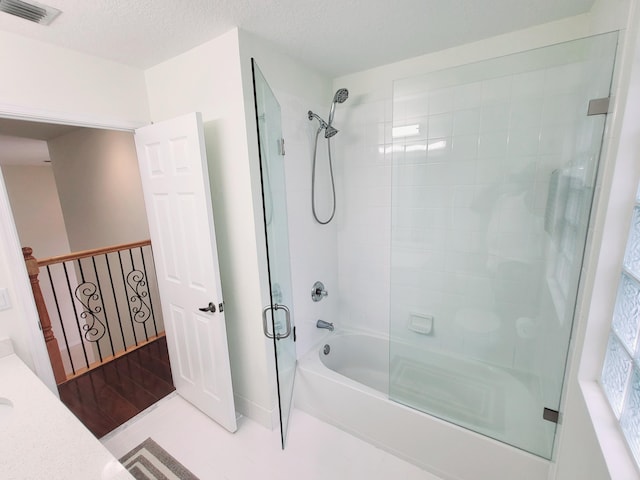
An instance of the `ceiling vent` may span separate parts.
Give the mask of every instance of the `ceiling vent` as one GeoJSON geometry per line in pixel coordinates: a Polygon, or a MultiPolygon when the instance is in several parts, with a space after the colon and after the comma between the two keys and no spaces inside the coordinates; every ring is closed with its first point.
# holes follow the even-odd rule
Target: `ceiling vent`
{"type": "Polygon", "coordinates": [[[44,5],[33,2],[29,3],[19,0],[0,0],[0,12],[4,12],[38,24],[49,25],[61,12],[61,11],[49,6],[44,5]]]}

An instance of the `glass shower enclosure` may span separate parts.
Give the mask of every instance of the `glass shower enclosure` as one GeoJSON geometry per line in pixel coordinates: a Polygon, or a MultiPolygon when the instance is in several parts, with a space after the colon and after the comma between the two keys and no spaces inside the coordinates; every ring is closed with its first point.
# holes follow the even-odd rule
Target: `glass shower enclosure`
{"type": "Polygon", "coordinates": [[[263,216],[266,240],[270,297],[270,304],[263,308],[263,327],[265,335],[273,340],[274,350],[282,448],[285,448],[292,402],[297,360],[295,343],[296,335],[293,311],[291,272],[290,265],[288,221],[286,198],[286,183],[284,163],[284,142],[282,134],[281,111],[279,103],[254,59],[252,59],[252,66],[255,108],[257,127],[263,206],[263,216]]]}
{"type": "Polygon", "coordinates": [[[392,198],[389,398],[540,456],[551,457],[571,331],[607,109],[604,98],[609,97],[618,34],[610,33],[454,68],[394,82],[392,144],[393,155],[392,198]]]}

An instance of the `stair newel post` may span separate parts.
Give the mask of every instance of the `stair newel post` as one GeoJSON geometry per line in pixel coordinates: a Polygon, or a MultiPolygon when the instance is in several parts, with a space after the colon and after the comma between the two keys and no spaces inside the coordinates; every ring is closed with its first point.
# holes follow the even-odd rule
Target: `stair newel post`
{"type": "Polygon", "coordinates": [[[39,271],[38,261],[32,256],[33,250],[29,247],[23,247],[22,250],[33,294],[39,317],[40,323],[54,375],[55,380],[57,384],[63,383],[67,379],[63,364],[59,347],[52,328],[50,319],[38,279],[39,271]]]}

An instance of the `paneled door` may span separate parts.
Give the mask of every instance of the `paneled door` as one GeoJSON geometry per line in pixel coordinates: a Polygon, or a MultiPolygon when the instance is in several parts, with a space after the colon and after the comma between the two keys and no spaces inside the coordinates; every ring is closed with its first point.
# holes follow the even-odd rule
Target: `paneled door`
{"type": "Polygon", "coordinates": [[[237,429],[233,396],[222,293],[221,289],[209,178],[201,117],[198,112],[140,128],[136,132],[135,139],[155,261],[173,378],[178,394],[231,432],[237,429]]]}
{"type": "Polygon", "coordinates": [[[271,298],[270,303],[263,309],[263,322],[265,334],[273,340],[275,354],[281,433],[282,448],[285,448],[296,371],[295,322],[292,305],[292,286],[291,282],[288,225],[284,166],[285,148],[282,134],[280,105],[253,58],[252,64],[262,186],[264,222],[266,238],[271,298]]]}

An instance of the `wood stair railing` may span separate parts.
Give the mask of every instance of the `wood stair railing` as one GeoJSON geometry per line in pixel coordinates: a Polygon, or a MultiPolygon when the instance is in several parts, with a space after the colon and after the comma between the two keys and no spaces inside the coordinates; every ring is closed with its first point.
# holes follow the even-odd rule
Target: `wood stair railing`
{"type": "Polygon", "coordinates": [[[66,375],[58,343],[52,328],[50,319],[42,292],[39,282],[39,268],[38,261],[32,256],[33,250],[29,247],[24,247],[22,250],[33,294],[39,317],[40,323],[54,375],[56,383],[59,384],[66,381],[66,375]]]}
{"type": "MultiPolygon", "coordinates": [[[[101,364],[116,358],[126,352],[139,347],[163,335],[163,332],[159,331],[151,302],[148,280],[155,281],[155,273],[151,280],[148,275],[143,247],[148,247],[150,253],[150,240],[143,241],[78,252],[39,260],[34,257],[32,248],[26,246],[22,249],[44,338],[51,363],[56,383],[60,384],[101,364]],[[131,261],[131,270],[128,275],[136,273],[141,275],[143,279],[137,278],[137,286],[142,285],[147,289],[141,293],[137,291],[129,296],[127,288],[133,288],[129,282],[129,276],[125,282],[125,272],[121,270],[123,287],[126,299],[121,301],[128,307],[118,312],[119,329],[122,334],[122,343],[125,351],[114,349],[114,339],[116,331],[111,331],[106,318],[104,326],[111,352],[105,347],[105,354],[100,353],[100,362],[94,362],[86,361],[86,365],[81,368],[73,368],[73,361],[69,355],[73,374],[67,374],[58,341],[55,336],[45,299],[40,283],[39,276],[41,267],[46,267],[49,281],[52,282],[49,267],[67,262],[78,262],[72,265],[78,265],[82,272],[82,266],[79,262],[83,259],[93,265],[99,289],[100,283],[98,272],[95,268],[97,256],[101,256],[108,267],[109,259],[107,255],[111,254],[116,255],[122,269],[122,258],[120,254],[126,252],[131,261]],[[121,317],[127,311],[130,317],[130,325],[135,339],[135,345],[126,344],[121,317]],[[140,314],[145,299],[149,301],[149,317],[142,320],[137,319],[140,314]],[[133,249],[139,250],[139,262],[144,268],[134,265],[133,249]],[[145,321],[149,319],[153,319],[154,336],[152,328],[150,336],[145,321]],[[135,330],[143,329],[145,340],[136,338],[135,330]],[[132,301],[139,301],[136,306],[131,306],[132,301]]],[[[108,269],[116,310],[118,305],[110,269],[108,269]]],[[[94,311],[84,312],[95,316],[94,312],[100,312],[106,316],[106,309],[104,304],[94,311]]],[[[67,336],[65,332],[64,339],[69,354],[67,336]]],[[[74,322],[78,322],[78,311],[76,312],[74,322]]],[[[87,326],[82,326],[85,331],[90,330],[87,326]]],[[[83,357],[87,358],[86,350],[83,357]]],[[[99,299],[104,303],[104,297],[99,299]]],[[[78,333],[81,325],[78,323],[78,333]]],[[[59,316],[61,310],[57,308],[59,316]]],[[[151,256],[151,264],[154,262],[151,256]]]]}

